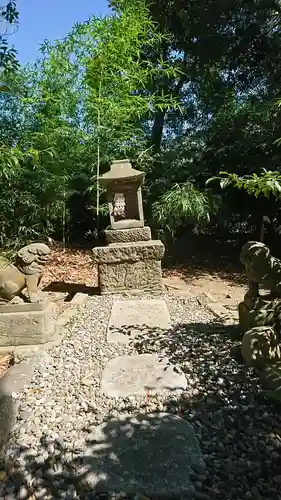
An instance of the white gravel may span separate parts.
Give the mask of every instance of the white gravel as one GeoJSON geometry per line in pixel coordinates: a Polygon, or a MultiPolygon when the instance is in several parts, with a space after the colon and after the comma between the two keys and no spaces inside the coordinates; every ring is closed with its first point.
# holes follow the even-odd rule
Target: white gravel
{"type": "Polygon", "coordinates": [[[194,423],[207,466],[207,472],[195,471],[193,476],[196,492],[194,499],[231,499],[281,500],[281,409],[260,397],[260,389],[254,374],[234,359],[234,349],[240,343],[228,337],[231,330],[215,324],[213,316],[196,300],[163,295],[170,311],[173,326],[168,331],[154,330],[143,332],[141,339],[134,340],[134,346],[107,344],[106,331],[113,297],[91,297],[67,327],[68,332],[61,345],[42,353],[32,360],[35,364],[33,381],[25,392],[18,396],[19,413],[13,441],[8,451],[7,477],[0,485],[0,498],[11,499],[62,498],[112,498],[109,494],[103,496],[84,490],[83,482],[79,476],[87,436],[95,426],[114,416],[133,414],[137,411],[149,412],[162,411],[174,412],[194,423]],[[109,359],[121,355],[144,352],[157,352],[169,357],[171,362],[185,370],[188,382],[188,389],[179,401],[160,397],[142,398],[127,398],[119,401],[108,399],[100,394],[100,378],[102,370],[109,359]]]}

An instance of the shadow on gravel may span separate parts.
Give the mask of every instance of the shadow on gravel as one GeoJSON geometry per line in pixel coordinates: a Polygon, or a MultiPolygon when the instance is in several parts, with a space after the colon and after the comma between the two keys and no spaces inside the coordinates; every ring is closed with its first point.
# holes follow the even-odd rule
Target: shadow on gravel
{"type": "MultiPolygon", "coordinates": [[[[178,498],[203,500],[224,498],[234,500],[280,500],[281,482],[281,413],[279,407],[261,397],[259,384],[252,370],[248,370],[233,356],[240,344],[231,328],[218,324],[195,324],[178,324],[169,330],[145,329],[141,336],[131,341],[139,353],[161,352],[174,364],[185,372],[190,387],[179,400],[170,397],[159,403],[159,411],[182,418],[183,426],[178,427],[174,419],[160,413],[154,417],[145,415],[155,409],[153,397],[149,402],[146,397],[138,406],[135,423],[127,415],[135,411],[134,402],[124,401],[123,420],[116,417],[116,411],[120,412],[120,406],[116,405],[101,426],[96,426],[93,412],[93,425],[84,429],[85,444],[78,442],[81,436],[77,435],[77,442],[64,443],[62,439],[52,436],[51,429],[46,433],[42,430],[41,449],[36,452],[15,446],[13,453],[17,460],[6,462],[5,492],[20,496],[6,496],[7,500],[14,498],[34,500],[38,498],[70,499],[111,498],[134,498],[123,494],[115,495],[108,493],[112,490],[133,491],[149,495],[151,484],[162,486],[169,483],[172,493],[178,491],[177,496],[167,494],[167,498],[178,498]],[[195,434],[198,438],[206,467],[201,462],[195,434]],[[183,494],[193,484],[195,492],[183,494]],[[150,487],[145,488],[144,479],[150,487]]],[[[0,497],[5,499],[4,492],[0,485],[0,497]]]]}
{"type": "Polygon", "coordinates": [[[97,295],[99,294],[99,290],[98,287],[91,287],[83,284],[75,283],[60,281],[55,281],[50,283],[46,286],[43,289],[44,292],[51,292],[68,293],[71,298],[77,293],[81,293],[86,294],[90,296],[97,295]]]}

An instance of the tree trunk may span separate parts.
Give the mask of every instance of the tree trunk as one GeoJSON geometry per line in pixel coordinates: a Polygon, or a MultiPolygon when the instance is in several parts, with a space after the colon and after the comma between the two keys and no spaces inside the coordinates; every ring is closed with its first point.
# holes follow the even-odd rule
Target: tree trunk
{"type": "Polygon", "coordinates": [[[265,220],[263,215],[261,220],[260,227],[260,242],[264,243],[265,229],[265,220]]]}
{"type": "MultiPolygon", "coordinates": [[[[156,152],[160,151],[165,119],[166,114],[166,110],[160,110],[155,112],[153,127],[152,126],[151,142],[156,152]]],[[[172,89],[173,94],[178,96],[181,90],[186,79],[186,77],[184,76],[179,79],[177,84],[173,90],[172,89]]],[[[162,87],[165,94],[170,92],[169,86],[162,87]]]]}
{"type": "Polygon", "coordinates": [[[156,152],[160,151],[163,132],[165,116],[165,110],[160,110],[155,113],[154,121],[152,129],[151,140],[153,146],[156,152]]]}

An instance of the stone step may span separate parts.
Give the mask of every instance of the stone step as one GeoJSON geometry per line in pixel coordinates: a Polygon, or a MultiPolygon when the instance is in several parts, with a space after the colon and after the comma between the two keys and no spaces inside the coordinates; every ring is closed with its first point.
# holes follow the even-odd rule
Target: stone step
{"type": "Polygon", "coordinates": [[[185,375],[166,360],[154,354],[141,354],[143,355],[121,356],[117,357],[109,361],[102,374],[101,386],[101,390],[104,395],[114,398],[124,398],[130,396],[144,396],[156,394],[168,395],[172,393],[179,396],[187,386],[187,381],[185,375]]]}
{"type": "Polygon", "coordinates": [[[133,338],[137,336],[146,329],[165,329],[170,327],[170,317],[166,303],[164,300],[149,299],[151,300],[122,300],[114,302],[112,308],[108,328],[107,337],[108,343],[115,343],[126,344],[133,338]]]}
{"type": "Polygon", "coordinates": [[[149,496],[172,497],[189,499],[194,497],[194,487],[192,482],[191,475],[205,473],[205,465],[195,432],[191,424],[177,416],[165,413],[151,414],[139,414],[134,417],[120,417],[109,421],[95,428],[94,432],[88,436],[88,446],[84,453],[83,468],[84,480],[89,488],[93,489],[98,486],[100,491],[122,491],[128,494],[132,493],[141,492],[149,496]]]}

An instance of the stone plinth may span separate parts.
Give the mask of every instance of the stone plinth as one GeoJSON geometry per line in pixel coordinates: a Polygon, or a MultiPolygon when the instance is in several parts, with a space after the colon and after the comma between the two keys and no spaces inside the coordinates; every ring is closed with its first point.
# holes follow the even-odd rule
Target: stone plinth
{"type": "Polygon", "coordinates": [[[51,341],[55,331],[56,315],[56,305],[50,302],[46,301],[42,303],[18,304],[9,304],[0,306],[0,347],[7,346],[15,346],[41,344],[51,341]]]}
{"type": "Polygon", "coordinates": [[[105,233],[106,242],[109,244],[120,243],[127,243],[143,241],[147,241],[151,240],[151,231],[150,227],[146,226],[141,228],[121,229],[113,230],[106,230],[105,233]]]}
{"type": "Polygon", "coordinates": [[[101,293],[116,293],[126,291],[152,291],[163,290],[161,266],[161,260],[164,254],[164,246],[161,241],[155,240],[113,244],[103,247],[97,247],[93,249],[93,260],[98,264],[99,286],[101,293]]]}

